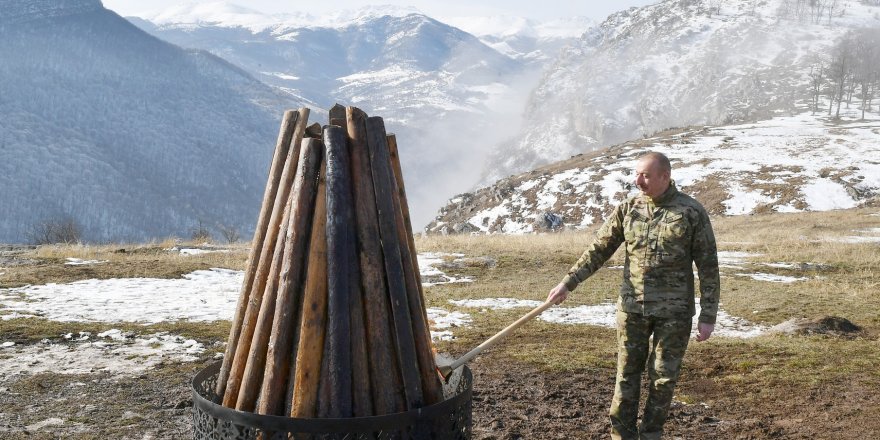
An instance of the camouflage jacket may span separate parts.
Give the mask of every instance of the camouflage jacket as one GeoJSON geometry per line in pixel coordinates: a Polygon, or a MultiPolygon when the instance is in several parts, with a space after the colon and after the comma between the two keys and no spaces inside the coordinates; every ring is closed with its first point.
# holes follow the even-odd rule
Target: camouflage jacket
{"type": "Polygon", "coordinates": [[[655,200],[643,195],[634,197],[617,206],[598,232],[593,242],[569,271],[563,282],[570,291],[598,270],[615,252],[620,245],[625,243],[625,262],[618,306],[618,310],[662,317],[689,317],[695,314],[694,274],[691,263],[695,263],[700,281],[701,304],[700,322],[714,323],[719,303],[720,279],[715,238],[707,212],[696,200],[678,191],[673,182],[669,189],[655,200]]]}

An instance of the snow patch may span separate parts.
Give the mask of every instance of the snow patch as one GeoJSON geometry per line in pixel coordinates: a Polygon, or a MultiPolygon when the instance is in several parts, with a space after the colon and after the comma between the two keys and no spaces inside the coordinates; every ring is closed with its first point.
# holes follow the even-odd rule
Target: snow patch
{"type": "MultiPolygon", "coordinates": [[[[593,325],[611,328],[616,328],[616,317],[617,307],[615,303],[608,302],[596,305],[585,305],[573,307],[554,306],[544,311],[538,318],[544,322],[572,325],[593,325]]],[[[752,323],[742,318],[729,315],[723,310],[718,310],[714,335],[735,338],[749,338],[761,335],[767,331],[767,327],[752,323]]],[[[529,300],[522,300],[511,298],[486,298],[484,299],[450,300],[449,302],[459,306],[495,310],[501,310],[515,308],[533,308],[541,304],[541,301],[529,300]]],[[[699,298],[696,298],[696,316],[700,314],[699,298]]],[[[696,333],[697,320],[694,319],[693,329],[696,333]]]]}
{"type": "Polygon", "coordinates": [[[108,260],[83,260],[78,258],[68,257],[66,260],[65,265],[74,265],[72,266],[81,265],[90,265],[106,263],[108,260]]]}
{"type": "Polygon", "coordinates": [[[485,298],[482,299],[449,300],[450,303],[461,307],[470,308],[476,308],[496,310],[500,310],[525,307],[534,308],[540,306],[544,302],[533,300],[523,300],[511,298],[485,298]]]}
{"type": "MultiPolygon", "coordinates": [[[[93,279],[64,284],[50,284],[12,289],[0,289],[0,302],[6,311],[18,312],[18,316],[25,315],[38,316],[57,321],[138,322],[148,324],[175,320],[210,321],[221,319],[231,319],[238,298],[243,276],[243,272],[226,269],[213,268],[194,272],[177,279],[132,278],[99,280],[93,279]]],[[[3,315],[2,319],[10,319],[8,315],[3,315]]]]}
{"type": "Polygon", "coordinates": [[[805,202],[809,205],[811,210],[820,211],[839,209],[847,209],[856,207],[859,204],[847,192],[845,187],[838,183],[827,179],[819,179],[803,186],[801,190],[805,197],[805,202]]]}
{"type": "Polygon", "coordinates": [[[427,308],[426,310],[431,330],[432,339],[446,341],[454,339],[452,331],[450,328],[467,326],[471,324],[471,316],[465,313],[456,311],[450,311],[439,308],[427,308]]]}
{"type": "Polygon", "coordinates": [[[11,356],[12,362],[0,362],[0,374],[6,376],[14,374],[34,374],[47,371],[63,374],[81,374],[95,372],[107,372],[121,374],[133,374],[150,369],[160,363],[168,361],[183,362],[191,362],[197,360],[199,355],[205,351],[205,347],[196,341],[164,332],[137,337],[130,334],[126,336],[119,330],[111,330],[98,335],[99,339],[92,341],[79,341],[72,343],[43,343],[11,349],[4,353],[11,356]]]}
{"type": "Polygon", "coordinates": [[[420,275],[423,281],[422,285],[427,287],[437,285],[456,283],[460,283],[473,282],[473,279],[469,277],[457,277],[448,275],[436,267],[444,262],[444,257],[450,257],[461,258],[465,254],[437,253],[426,252],[417,255],[420,275]]]}
{"type": "Polygon", "coordinates": [[[793,283],[799,281],[804,281],[810,279],[807,277],[797,277],[773,274],[763,273],[747,273],[745,274],[737,274],[737,276],[749,277],[756,281],[760,281],[780,283],[793,283]]]}

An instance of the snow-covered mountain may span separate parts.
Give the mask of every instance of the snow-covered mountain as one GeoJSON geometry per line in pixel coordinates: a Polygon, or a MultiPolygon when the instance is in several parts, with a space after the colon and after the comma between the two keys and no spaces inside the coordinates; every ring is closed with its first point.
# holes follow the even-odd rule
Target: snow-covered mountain
{"type": "Polygon", "coordinates": [[[549,63],[555,59],[562,48],[573,43],[591,27],[597,24],[594,20],[584,17],[570,17],[542,22],[520,16],[500,15],[498,16],[470,16],[446,17],[441,20],[476,36],[489,46],[511,57],[530,63],[549,63]]]}
{"type": "Polygon", "coordinates": [[[470,189],[479,178],[487,155],[492,146],[514,134],[508,127],[518,126],[528,93],[538,82],[543,65],[498,52],[470,33],[408,9],[380,7],[315,16],[302,14],[267,15],[226,3],[212,3],[205,5],[179,7],[142,20],[130,19],[152,35],[181,46],[204,49],[241,67],[257,78],[319,108],[327,108],[336,102],[360,107],[369,114],[384,117],[389,132],[397,133],[414,222],[417,227],[425,226],[445,200],[455,193],[470,189]]]}
{"type": "Polygon", "coordinates": [[[483,182],[490,183],[499,178],[588,151],[651,134],[659,130],[696,124],[716,124],[752,121],[789,111],[808,98],[810,69],[846,31],[856,28],[880,26],[880,8],[871,1],[842,0],[831,2],[813,2],[805,0],[666,0],[657,4],[615,13],[583,35],[578,42],[564,50],[533,93],[526,111],[530,119],[513,142],[505,144],[495,152],[483,182]]]}
{"type": "Polygon", "coordinates": [[[181,49],[148,35],[111,11],[105,10],[99,0],[28,1],[0,0],[0,197],[3,212],[0,224],[0,242],[22,242],[37,223],[68,218],[81,225],[86,240],[138,240],[188,235],[199,222],[212,231],[219,224],[239,229],[243,236],[255,221],[283,108],[299,107],[299,102],[258,81],[244,71],[206,52],[181,49]]]}
{"type": "Polygon", "coordinates": [[[694,127],[667,131],[650,138],[627,142],[610,148],[578,156],[529,172],[509,177],[474,192],[461,194],[450,200],[427,230],[433,233],[483,232],[488,233],[524,233],[563,229],[579,229],[600,223],[617,203],[639,192],[633,184],[633,169],[638,156],[648,150],[663,152],[670,158],[673,166],[672,178],[680,189],[696,198],[713,214],[738,215],[765,212],[816,211],[880,205],[880,114],[868,113],[863,121],[853,105],[838,121],[826,114],[814,115],[809,112],[740,125],[694,127]]]}

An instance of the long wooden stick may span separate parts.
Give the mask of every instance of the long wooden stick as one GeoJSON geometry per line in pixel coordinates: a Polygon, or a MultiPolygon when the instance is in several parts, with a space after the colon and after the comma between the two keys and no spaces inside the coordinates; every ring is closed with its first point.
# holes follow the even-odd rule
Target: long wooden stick
{"type": "Polygon", "coordinates": [[[253,333],[239,387],[239,392],[235,402],[235,409],[249,412],[254,410],[265,365],[267,345],[270,333],[278,289],[279,276],[285,255],[286,238],[289,232],[292,208],[295,201],[295,193],[291,191],[284,210],[284,214],[272,257],[256,321],[253,326],[253,333]]]}
{"type": "Polygon", "coordinates": [[[366,322],[367,350],[372,394],[375,412],[379,415],[405,411],[404,393],[394,344],[391,313],[384,275],[384,265],[379,237],[379,230],[375,197],[367,142],[366,121],[367,115],[359,109],[348,106],[346,116],[352,156],[352,170],[361,281],[363,291],[366,322]]]}
{"type": "Polygon", "coordinates": [[[429,405],[443,400],[442,384],[437,372],[430,333],[423,300],[421,294],[418,266],[413,264],[413,252],[410,247],[411,240],[407,231],[412,229],[407,227],[399,194],[400,184],[395,180],[394,184],[395,190],[393,200],[402,262],[404,272],[408,304],[413,327],[413,331],[425,404],[429,405]]]}
{"type": "Polygon", "coordinates": [[[341,127],[326,126],[323,137],[326,149],[327,165],[327,203],[328,279],[328,312],[329,370],[323,373],[329,375],[331,388],[330,417],[347,418],[353,416],[352,387],[351,315],[350,298],[353,290],[351,272],[357,269],[352,203],[350,163],[345,134],[341,127]]]}
{"type": "MultiPolygon", "coordinates": [[[[398,194],[401,206],[401,210],[404,217],[404,223],[406,227],[406,234],[411,252],[412,267],[418,269],[415,270],[420,298],[423,305],[426,304],[424,297],[424,291],[419,270],[417,254],[417,250],[414,243],[414,238],[409,207],[407,198],[399,155],[396,137],[394,134],[388,134],[387,138],[392,167],[397,185],[398,194]]],[[[428,322],[426,310],[423,307],[422,311],[425,318],[425,322],[428,322]]]]}
{"type": "Polygon", "coordinates": [[[398,360],[401,372],[406,397],[407,409],[419,408],[424,405],[424,401],[412,325],[412,320],[408,303],[404,270],[400,252],[400,245],[394,206],[395,193],[393,172],[391,168],[383,119],[370,116],[367,120],[368,145],[378,216],[378,221],[394,326],[398,360]]]}
{"type": "Polygon", "coordinates": [[[237,400],[241,382],[250,348],[254,330],[271,264],[271,256],[273,255],[278,233],[282,223],[284,207],[288,200],[292,182],[295,176],[299,154],[300,143],[307,123],[309,112],[308,108],[299,109],[294,131],[277,192],[257,266],[242,324],[237,346],[232,360],[226,388],[223,399],[223,405],[234,409],[237,400]]]}
{"type": "Polygon", "coordinates": [[[495,345],[505,337],[527,322],[540,314],[545,310],[553,305],[549,300],[526,314],[470,351],[460,358],[447,365],[439,365],[438,370],[444,377],[448,377],[453,371],[471,360],[485,350],[495,345]]]}
{"type": "Polygon", "coordinates": [[[286,388],[286,380],[289,376],[289,369],[296,367],[290,365],[293,347],[294,333],[300,313],[300,306],[307,264],[306,260],[308,251],[312,220],[323,146],[319,141],[310,138],[304,140],[299,161],[299,167],[294,185],[290,219],[285,245],[285,255],[280,274],[280,280],[268,347],[259,402],[256,413],[267,415],[281,415],[286,388]]]}
{"type": "Polygon", "coordinates": [[[289,386],[289,392],[292,396],[288,416],[300,418],[314,418],[317,414],[317,405],[326,326],[327,290],[327,257],[326,226],[326,191],[324,175],[322,171],[315,202],[314,217],[312,225],[306,282],[302,312],[302,321],[296,357],[296,368],[291,370],[295,375],[289,386]]]}
{"type": "Polygon", "coordinates": [[[268,179],[246,267],[245,274],[239,299],[231,326],[226,349],[219,374],[215,391],[218,396],[224,395],[232,360],[237,347],[245,312],[258,263],[275,199],[290,146],[299,113],[291,110],[284,112],[272,161],[270,166],[268,179]]]}

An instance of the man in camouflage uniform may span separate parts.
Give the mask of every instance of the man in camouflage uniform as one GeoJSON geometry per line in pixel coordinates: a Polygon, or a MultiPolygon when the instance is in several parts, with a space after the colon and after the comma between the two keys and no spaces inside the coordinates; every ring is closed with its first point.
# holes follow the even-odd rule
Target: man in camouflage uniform
{"type": "Polygon", "coordinates": [[[690,334],[695,307],[694,279],[692,263],[696,264],[701,294],[697,341],[707,340],[713,331],[719,299],[720,280],[715,239],[707,212],[696,200],[678,191],[671,177],[671,167],[667,157],[659,153],[649,152],[640,157],[636,166],[635,184],[642,192],[616,207],[593,241],[560,284],[549,291],[548,300],[558,304],[565,300],[569,292],[594,273],[613,255],[620,245],[625,244],[625,260],[622,285],[617,305],[618,358],[616,384],[610,412],[612,439],[660,439],[690,334]],[[647,362],[650,385],[641,425],[637,427],[641,378],[647,362]]]}

